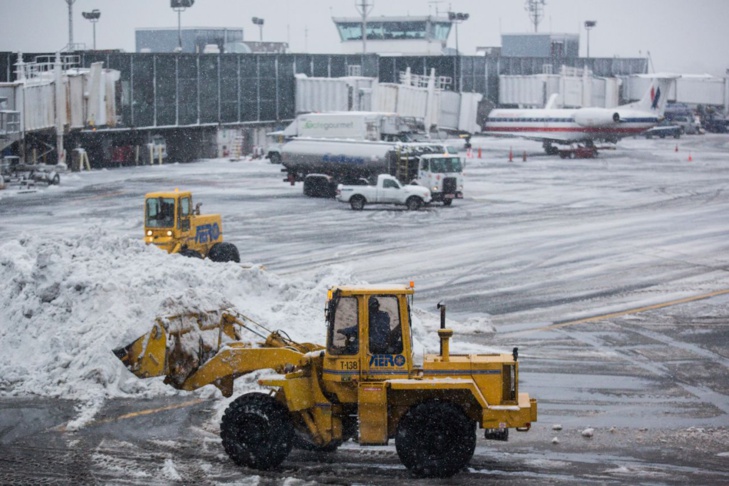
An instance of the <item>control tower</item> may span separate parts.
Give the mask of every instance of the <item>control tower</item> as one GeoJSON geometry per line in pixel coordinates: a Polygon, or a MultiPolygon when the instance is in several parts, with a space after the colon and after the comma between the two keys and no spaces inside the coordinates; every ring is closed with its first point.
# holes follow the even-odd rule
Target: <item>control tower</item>
{"type": "MultiPolygon", "coordinates": [[[[402,55],[413,56],[453,54],[446,46],[453,22],[447,17],[431,16],[375,16],[367,18],[366,27],[366,52],[384,55],[402,55]]],[[[363,50],[363,23],[361,17],[332,17],[341,39],[342,53],[347,54],[361,54],[363,50]]]]}

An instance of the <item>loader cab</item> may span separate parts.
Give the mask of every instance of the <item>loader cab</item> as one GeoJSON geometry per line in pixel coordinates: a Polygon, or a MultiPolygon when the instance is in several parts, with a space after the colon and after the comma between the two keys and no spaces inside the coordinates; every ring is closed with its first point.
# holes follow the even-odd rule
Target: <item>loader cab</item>
{"type": "Polygon", "coordinates": [[[410,321],[410,309],[408,298],[412,293],[412,289],[407,287],[340,287],[332,290],[327,306],[327,350],[324,368],[324,373],[329,380],[345,382],[371,381],[408,376],[413,366],[410,321]]]}
{"type": "Polygon", "coordinates": [[[192,197],[190,192],[170,192],[150,193],[145,196],[144,214],[145,234],[145,243],[153,244],[171,253],[178,246],[178,242],[189,237],[192,225],[191,218],[194,212],[192,205],[192,197]]]}

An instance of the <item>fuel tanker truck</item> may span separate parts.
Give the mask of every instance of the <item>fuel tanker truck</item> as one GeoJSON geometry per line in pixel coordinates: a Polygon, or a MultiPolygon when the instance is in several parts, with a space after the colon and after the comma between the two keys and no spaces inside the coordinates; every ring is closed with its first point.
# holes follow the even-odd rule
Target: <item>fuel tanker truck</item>
{"type": "Polygon", "coordinates": [[[358,184],[365,180],[374,180],[379,174],[388,174],[395,177],[403,184],[413,184],[426,187],[431,191],[432,199],[448,205],[455,199],[463,198],[463,162],[455,149],[440,143],[339,140],[306,138],[295,138],[284,145],[281,150],[282,172],[286,173],[285,181],[293,185],[300,181],[304,181],[304,194],[309,196],[332,197],[338,184],[358,184]]]}

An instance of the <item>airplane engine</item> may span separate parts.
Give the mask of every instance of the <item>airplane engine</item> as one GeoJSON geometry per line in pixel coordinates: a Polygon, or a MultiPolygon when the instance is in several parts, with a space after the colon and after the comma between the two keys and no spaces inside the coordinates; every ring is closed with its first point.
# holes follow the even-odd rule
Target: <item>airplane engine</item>
{"type": "Polygon", "coordinates": [[[587,127],[599,127],[613,125],[620,122],[620,116],[618,112],[612,112],[606,109],[598,108],[583,108],[575,112],[574,119],[575,123],[587,127]]]}

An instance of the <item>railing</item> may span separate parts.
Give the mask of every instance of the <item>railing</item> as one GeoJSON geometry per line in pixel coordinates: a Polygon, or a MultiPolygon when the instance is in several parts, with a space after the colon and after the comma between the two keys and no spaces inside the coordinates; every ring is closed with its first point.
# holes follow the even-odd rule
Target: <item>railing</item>
{"type": "MultiPolygon", "coordinates": [[[[18,63],[16,73],[18,79],[35,79],[43,77],[44,73],[52,72],[55,67],[56,59],[56,55],[45,55],[41,56],[37,56],[33,62],[27,63],[18,63]]],[[[64,71],[81,66],[81,58],[79,55],[65,54],[60,56],[61,68],[64,71]]]]}

